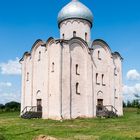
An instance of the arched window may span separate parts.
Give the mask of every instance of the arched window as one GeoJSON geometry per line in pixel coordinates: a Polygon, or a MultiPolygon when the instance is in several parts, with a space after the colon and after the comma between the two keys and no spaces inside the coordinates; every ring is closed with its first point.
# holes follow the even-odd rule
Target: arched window
{"type": "Polygon", "coordinates": [[[102,85],[105,86],[104,79],[104,74],[102,74],[102,85]]]}
{"type": "Polygon", "coordinates": [[[64,40],[65,38],[65,34],[63,32],[62,37],[64,40]]]}
{"type": "Polygon", "coordinates": [[[101,84],[98,82],[98,73],[96,73],[96,84],[99,85],[101,84]]]}
{"type": "Polygon", "coordinates": [[[114,94],[116,100],[118,98],[117,93],[117,89],[114,89],[114,94]]]}
{"type": "Polygon", "coordinates": [[[27,72],[26,82],[27,81],[29,81],[29,72],[27,72]]]}
{"type": "Polygon", "coordinates": [[[55,65],[53,61],[52,63],[52,67],[51,65],[52,69],[51,67],[51,72],[54,72],[54,67],[55,65]]]}
{"type": "Polygon", "coordinates": [[[87,31],[85,34],[85,41],[87,41],[87,31]]]}
{"type": "Polygon", "coordinates": [[[37,95],[40,95],[41,91],[39,89],[37,92],[37,95]]]}
{"type": "Polygon", "coordinates": [[[100,53],[100,51],[98,51],[98,59],[101,60],[100,53]]]}
{"type": "Polygon", "coordinates": [[[115,66],[114,71],[114,75],[117,76],[117,68],[115,66]]]}
{"type": "Polygon", "coordinates": [[[79,94],[80,96],[79,87],[79,83],[77,81],[76,86],[76,94],[79,94]]]}
{"type": "Polygon", "coordinates": [[[78,64],[76,64],[76,75],[80,75],[79,68],[78,64]]]}
{"type": "Polygon", "coordinates": [[[41,51],[39,51],[38,60],[39,62],[41,59],[41,51]]]}
{"type": "Polygon", "coordinates": [[[76,31],[73,31],[73,37],[76,37],[76,31]]]}

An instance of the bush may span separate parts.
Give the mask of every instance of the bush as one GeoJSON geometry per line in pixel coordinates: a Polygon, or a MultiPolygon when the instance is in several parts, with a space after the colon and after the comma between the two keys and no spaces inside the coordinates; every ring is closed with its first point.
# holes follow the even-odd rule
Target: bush
{"type": "Polygon", "coordinates": [[[0,105],[0,109],[2,109],[2,111],[5,107],[5,105],[1,104],[0,105]]]}
{"type": "Polygon", "coordinates": [[[20,103],[12,101],[13,102],[6,103],[5,106],[6,111],[19,111],[20,109],[20,103]]]}
{"type": "Polygon", "coordinates": [[[20,103],[12,101],[13,102],[9,102],[4,105],[2,104],[0,104],[0,112],[11,112],[9,111],[13,112],[16,111],[20,111],[20,103]]]}
{"type": "Polygon", "coordinates": [[[6,140],[4,136],[1,134],[0,135],[0,140],[6,140]]]}

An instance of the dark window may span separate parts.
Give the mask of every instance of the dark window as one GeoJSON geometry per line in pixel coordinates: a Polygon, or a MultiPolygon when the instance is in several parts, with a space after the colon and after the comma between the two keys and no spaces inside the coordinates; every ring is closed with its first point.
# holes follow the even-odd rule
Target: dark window
{"type": "Polygon", "coordinates": [[[76,31],[73,31],[73,37],[76,37],[76,31]]]}
{"type": "Polygon", "coordinates": [[[114,68],[114,75],[117,76],[117,68],[114,68]]]}
{"type": "Polygon", "coordinates": [[[26,81],[29,81],[29,72],[27,72],[27,77],[26,81]]]}
{"type": "Polygon", "coordinates": [[[104,74],[102,74],[102,85],[105,86],[104,79],[104,74]]]}
{"type": "Polygon", "coordinates": [[[52,69],[51,72],[54,72],[54,67],[55,65],[53,61],[52,65],[52,69]]]}
{"type": "Polygon", "coordinates": [[[65,35],[63,34],[62,33],[62,38],[65,39],[65,35]]]}
{"type": "Polygon", "coordinates": [[[41,51],[39,51],[38,60],[39,62],[41,59],[41,51]]]}
{"type": "Polygon", "coordinates": [[[118,98],[117,95],[117,91],[118,90],[114,89],[114,95],[116,99],[118,98]]]}
{"type": "Polygon", "coordinates": [[[76,75],[80,75],[79,68],[78,64],[76,64],[76,75]]]}
{"type": "Polygon", "coordinates": [[[40,94],[41,91],[39,90],[38,89],[37,94],[40,94]]]}
{"type": "Polygon", "coordinates": [[[85,33],[85,41],[87,41],[87,33],[85,33]]]}
{"type": "Polygon", "coordinates": [[[41,99],[37,99],[37,112],[42,112],[42,100],[41,99]]]}
{"type": "Polygon", "coordinates": [[[101,60],[100,53],[100,51],[98,51],[98,59],[101,60]]]}
{"type": "Polygon", "coordinates": [[[96,73],[96,84],[99,85],[101,84],[98,82],[98,73],[96,73]]]}
{"type": "Polygon", "coordinates": [[[79,94],[80,96],[79,87],[79,83],[76,83],[76,94],[79,94]]]}

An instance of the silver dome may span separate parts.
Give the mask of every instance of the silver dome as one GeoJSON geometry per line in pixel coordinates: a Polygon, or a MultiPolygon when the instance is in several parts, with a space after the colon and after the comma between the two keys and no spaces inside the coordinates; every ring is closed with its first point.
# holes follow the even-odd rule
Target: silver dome
{"type": "Polygon", "coordinates": [[[61,22],[67,19],[76,18],[80,19],[84,19],[90,22],[92,27],[93,17],[93,15],[89,8],[87,7],[77,0],[74,0],[72,1],[66,5],[66,6],[62,8],[58,15],[58,24],[59,26],[61,22]]]}

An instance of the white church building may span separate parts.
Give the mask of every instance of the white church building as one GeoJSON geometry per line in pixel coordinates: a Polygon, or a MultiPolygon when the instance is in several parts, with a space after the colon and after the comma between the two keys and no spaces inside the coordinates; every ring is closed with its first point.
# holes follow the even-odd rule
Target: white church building
{"type": "Polygon", "coordinates": [[[56,39],[51,36],[47,41],[43,41],[39,39],[35,42],[29,52],[25,52],[23,56],[20,61],[22,65],[22,85],[21,108],[21,116],[24,118],[31,118],[36,117],[35,113],[39,115],[45,119],[53,119],[57,120],[64,119],[74,119],[79,117],[86,118],[90,118],[98,116],[104,116],[110,113],[119,116],[123,115],[122,100],[122,59],[121,55],[117,52],[112,52],[109,46],[106,42],[101,39],[97,39],[92,42],[91,35],[91,31],[93,24],[93,15],[91,11],[83,4],[77,0],[73,0],[62,8],[58,15],[58,25],[60,32],[60,39],[56,39]]]}

